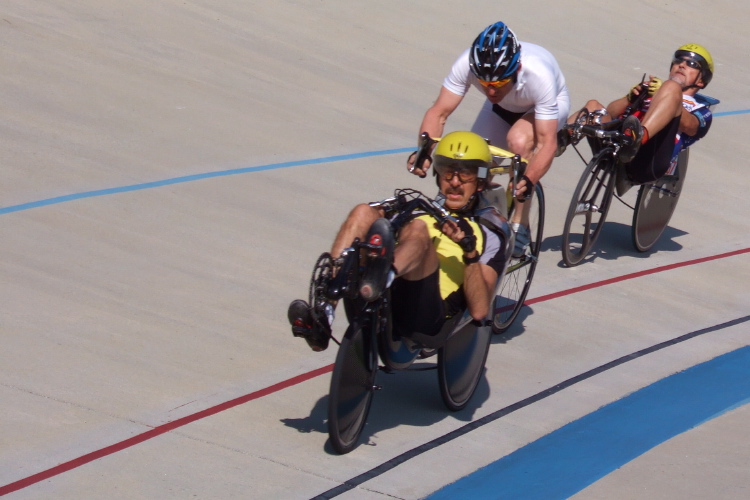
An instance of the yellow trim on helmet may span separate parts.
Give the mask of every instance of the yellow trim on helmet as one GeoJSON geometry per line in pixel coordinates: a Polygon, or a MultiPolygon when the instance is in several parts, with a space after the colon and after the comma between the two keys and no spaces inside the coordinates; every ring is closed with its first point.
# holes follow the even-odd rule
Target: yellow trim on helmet
{"type": "Polygon", "coordinates": [[[434,152],[435,156],[442,156],[449,159],[456,160],[480,160],[489,164],[492,158],[487,141],[476,133],[465,131],[456,131],[448,134],[443,137],[438,144],[434,152]]]}
{"type": "Polygon", "coordinates": [[[691,52],[698,55],[703,58],[708,65],[708,70],[712,75],[714,72],[714,65],[712,57],[708,51],[702,46],[697,44],[687,44],[678,48],[676,52],[683,51],[691,52]]]}

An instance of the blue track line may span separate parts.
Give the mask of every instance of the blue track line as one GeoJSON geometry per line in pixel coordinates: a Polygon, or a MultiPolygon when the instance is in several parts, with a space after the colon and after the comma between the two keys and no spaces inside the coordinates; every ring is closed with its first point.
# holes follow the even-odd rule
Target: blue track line
{"type": "Polygon", "coordinates": [[[113,188],[97,190],[62,196],[6,207],[0,208],[0,215],[56,204],[82,199],[141,190],[219,177],[292,167],[359,159],[363,158],[409,152],[415,148],[394,149],[359,153],[271,164],[253,167],[248,167],[172,178],[163,180],[113,188]]]}
{"type": "Polygon", "coordinates": [[[501,459],[443,488],[427,498],[433,500],[468,498],[477,500],[502,498],[551,500],[568,498],[625,464],[665,441],[727,412],[750,402],[750,345],[670,376],[579,419],[539,439],[501,459]]]}
{"type": "MultiPolygon", "coordinates": [[[[148,189],[218,177],[300,166],[343,161],[378,156],[411,152],[415,148],[400,148],[394,149],[359,153],[326,157],[249,167],[177,177],[163,180],[113,188],[90,191],[56,197],[0,208],[0,215],[56,204],[83,199],[148,189]]],[[[716,117],[750,113],[750,109],[743,110],[714,113],[716,117]]]]}

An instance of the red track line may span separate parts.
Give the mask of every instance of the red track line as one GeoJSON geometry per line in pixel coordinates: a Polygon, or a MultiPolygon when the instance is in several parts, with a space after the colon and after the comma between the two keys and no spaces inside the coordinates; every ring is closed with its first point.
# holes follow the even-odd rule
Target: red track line
{"type": "Polygon", "coordinates": [[[278,383],[268,387],[203,410],[156,427],[150,430],[109,446],[95,451],[15,482],[0,487],[0,496],[8,494],[81,466],[98,459],[123,450],[145,441],[193,422],[245,403],[279,391],[332,371],[333,365],[331,364],[278,383]]]}
{"type": "MultiPolygon", "coordinates": [[[[281,382],[268,387],[164,424],[145,432],[109,446],[95,451],[20,480],[0,487],[0,496],[19,490],[81,466],[98,459],[123,450],[201,419],[205,418],[250,401],[260,398],[306,381],[332,371],[334,365],[328,365],[281,382]]],[[[679,268],[743,254],[750,252],[750,248],[735,251],[717,255],[659,267],[589,284],[534,298],[525,301],[526,305],[542,302],[584,291],[627,280],[679,268]]]]}
{"type": "Polygon", "coordinates": [[[738,255],[750,252],[750,248],[747,248],[713,256],[696,259],[679,263],[672,264],[634,273],[596,282],[538,297],[526,300],[524,304],[529,305],[550,300],[580,292],[648,275],[688,266],[738,255]]]}

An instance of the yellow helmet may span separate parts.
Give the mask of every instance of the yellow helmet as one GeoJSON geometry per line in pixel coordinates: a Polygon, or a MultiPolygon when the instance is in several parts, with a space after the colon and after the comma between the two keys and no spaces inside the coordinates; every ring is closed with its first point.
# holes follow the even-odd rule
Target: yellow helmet
{"type": "Polygon", "coordinates": [[[456,131],[448,134],[441,139],[434,152],[434,163],[436,172],[445,167],[454,166],[464,168],[475,169],[479,178],[486,179],[489,173],[489,168],[492,158],[487,141],[476,133],[465,131],[456,131]]]}
{"type": "Polygon", "coordinates": [[[701,65],[701,78],[704,84],[704,88],[706,87],[712,78],[714,71],[714,65],[713,60],[709,52],[703,47],[697,44],[686,44],[677,49],[674,55],[675,59],[686,57],[695,61],[701,65]]]}

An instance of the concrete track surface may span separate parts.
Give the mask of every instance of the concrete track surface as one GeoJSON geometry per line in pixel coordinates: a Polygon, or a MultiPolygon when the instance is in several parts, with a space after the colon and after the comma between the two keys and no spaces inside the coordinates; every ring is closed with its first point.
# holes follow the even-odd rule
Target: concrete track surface
{"type": "MultiPolygon", "coordinates": [[[[0,394],[0,493],[14,499],[312,498],[409,499],[441,494],[457,498],[732,499],[750,496],[750,414],[741,385],[750,378],[742,356],[750,345],[749,156],[750,69],[745,58],[750,4],[734,1],[429,2],[144,0],[3,1],[0,5],[0,394]],[[468,409],[452,414],[444,408],[432,370],[383,376],[360,446],[344,457],[332,454],[325,425],[328,385],[336,348],[317,354],[290,334],[285,315],[290,299],[306,296],[310,269],[353,204],[387,197],[394,188],[408,186],[434,192],[434,184],[410,176],[403,167],[425,110],[432,103],[453,60],[486,24],[505,20],[521,39],[548,47],[562,64],[575,108],[591,97],[607,101],[624,94],[645,73],[665,75],[673,49],[691,41],[710,48],[717,66],[708,94],[722,99],[711,133],[691,151],[689,178],[670,226],[651,253],[638,254],[630,243],[630,208],[615,203],[595,251],[581,266],[568,270],[561,265],[560,244],[564,215],[583,164],[571,150],[557,160],[544,180],[548,206],[543,251],[528,303],[510,333],[493,338],[485,376],[468,409]],[[609,445],[587,453],[587,421],[610,410],[609,445]],[[677,405],[684,410],[667,419],[679,428],[646,445],[649,424],[677,405]],[[652,398],[623,425],[619,404],[645,394],[652,398]],[[740,385],[736,400],[710,411],[708,400],[740,385]],[[675,376],[688,382],[661,394],[656,390],[675,376]],[[516,457],[517,474],[503,474],[503,464],[516,457]],[[722,360],[738,358],[730,371],[722,360]],[[534,475],[523,464],[537,464],[534,475]]],[[[468,129],[482,101],[474,90],[448,122],[447,130],[468,129]]],[[[334,329],[339,336],[345,327],[341,313],[334,329]]]]}

